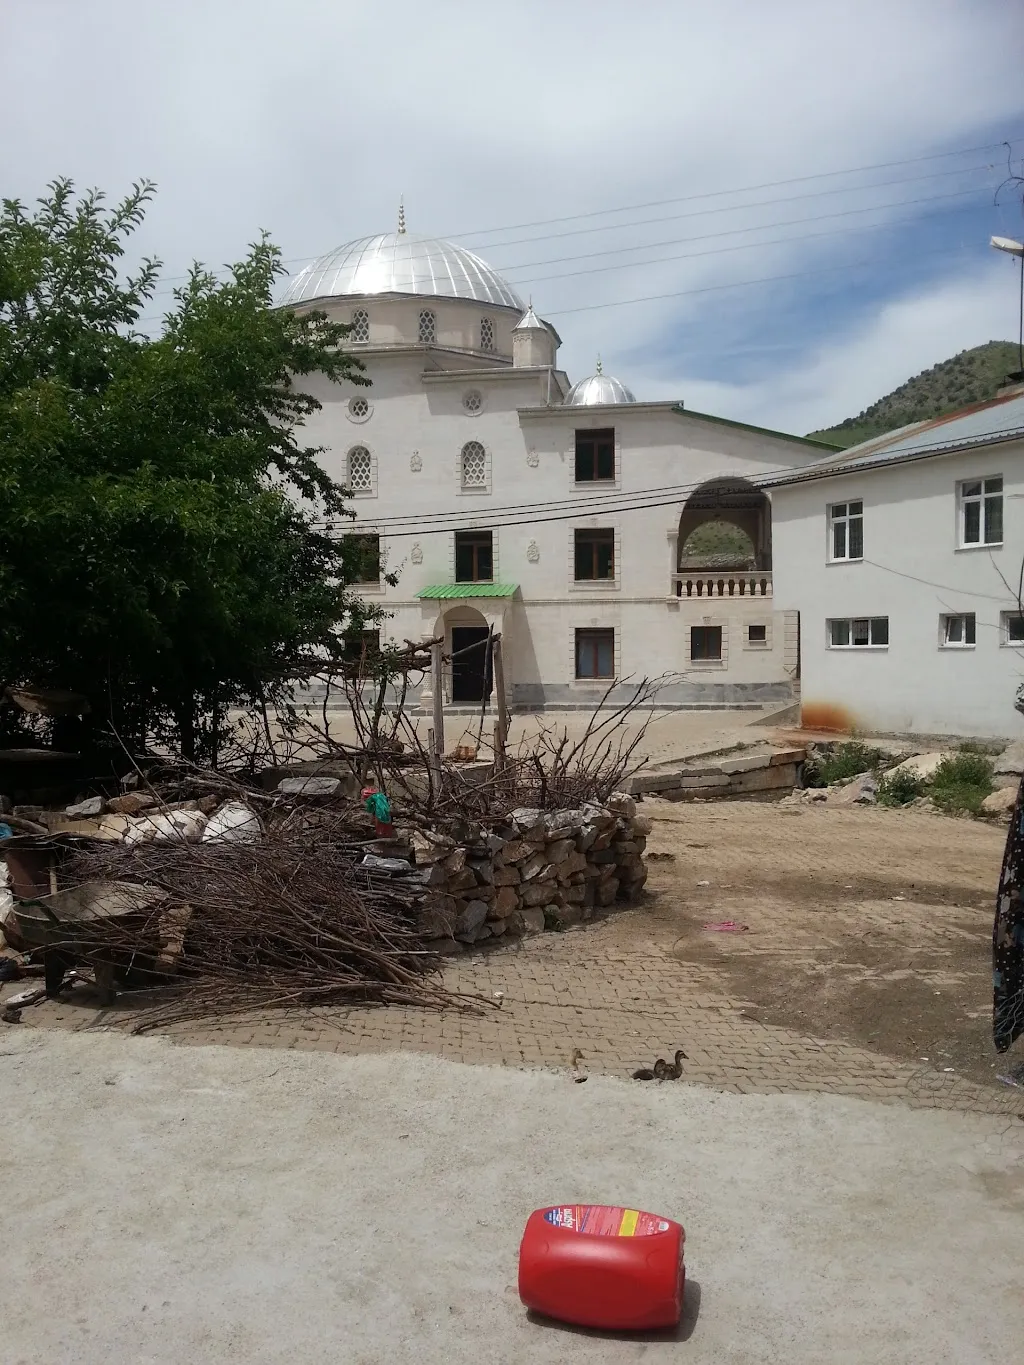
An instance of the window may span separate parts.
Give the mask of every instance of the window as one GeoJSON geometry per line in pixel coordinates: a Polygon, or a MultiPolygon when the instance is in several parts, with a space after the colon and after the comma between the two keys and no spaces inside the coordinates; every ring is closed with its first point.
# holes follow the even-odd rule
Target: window
{"type": "Polygon", "coordinates": [[[863,558],[863,501],[850,502],[831,505],[829,509],[830,535],[830,557],[832,561],[858,560],[863,558]]]}
{"type": "Polygon", "coordinates": [[[586,530],[577,529],[574,534],[575,581],[604,580],[614,579],[615,574],[614,559],[614,529],[586,530]]]}
{"type": "Polygon", "coordinates": [[[369,320],[368,313],[362,309],[357,309],[352,312],[351,323],[351,330],[349,336],[349,341],[365,343],[369,341],[369,320]]]}
{"type": "Polygon", "coordinates": [[[691,661],[720,661],[722,657],[722,628],[718,626],[690,627],[690,655],[691,661]]]}
{"type": "Polygon", "coordinates": [[[436,341],[436,318],[433,311],[425,309],[420,312],[419,316],[418,335],[420,343],[431,344],[436,341]]]}
{"type": "Polygon", "coordinates": [[[350,417],[357,421],[364,420],[369,416],[370,409],[368,400],[362,396],[355,396],[349,401],[348,408],[350,417]]]}
{"type": "Polygon", "coordinates": [[[1001,544],[1003,540],[1003,478],[999,476],[976,481],[965,482],[960,485],[960,521],[961,547],[1001,544]]]}
{"type": "Polygon", "coordinates": [[[344,637],[343,659],[348,671],[365,673],[368,665],[372,665],[380,653],[380,631],[376,629],[365,629],[348,633],[344,637]]]}
{"type": "Polygon", "coordinates": [[[615,480],[615,444],[614,429],[579,431],[575,432],[575,482],[615,480]]]}
{"type": "Polygon", "coordinates": [[[361,446],[356,446],[348,453],[348,485],[353,494],[370,494],[373,490],[373,479],[372,458],[368,448],[361,446]]]}
{"type": "Polygon", "coordinates": [[[610,679],[614,677],[614,629],[578,629],[575,633],[575,655],[576,663],[575,674],[577,679],[610,679]]]}
{"type": "Polygon", "coordinates": [[[461,482],[463,489],[487,489],[487,469],[486,452],[484,446],[476,441],[469,441],[461,450],[461,482]]]}
{"type": "Polygon", "coordinates": [[[944,647],[968,647],[976,645],[976,618],[974,613],[958,615],[945,615],[940,618],[941,628],[941,640],[944,647]]]}
{"type": "Polygon", "coordinates": [[[1002,644],[1007,645],[1024,645],[1024,616],[1015,612],[1007,612],[1002,614],[1002,644]]]}
{"type": "Polygon", "coordinates": [[[357,575],[354,581],[361,584],[376,584],[380,583],[381,555],[380,536],[373,534],[357,534],[345,537],[346,549],[350,551],[357,575]]]}
{"type": "Polygon", "coordinates": [[[455,532],[455,577],[457,582],[489,582],[493,580],[493,561],[492,532],[488,531],[455,532]]]}
{"type": "Polygon", "coordinates": [[[889,627],[888,618],[844,618],[828,620],[828,644],[830,648],[882,647],[889,645],[889,627]]]}
{"type": "Polygon", "coordinates": [[[480,328],[480,335],[481,349],[489,352],[495,350],[495,336],[494,323],[492,319],[485,317],[481,319],[480,328]]]}
{"type": "Polygon", "coordinates": [[[767,645],[767,628],[765,624],[752,624],[747,627],[747,643],[750,645],[767,645]]]}
{"type": "Polygon", "coordinates": [[[482,394],[476,390],[470,390],[465,393],[462,400],[464,410],[471,415],[476,415],[482,410],[483,404],[482,394]]]}

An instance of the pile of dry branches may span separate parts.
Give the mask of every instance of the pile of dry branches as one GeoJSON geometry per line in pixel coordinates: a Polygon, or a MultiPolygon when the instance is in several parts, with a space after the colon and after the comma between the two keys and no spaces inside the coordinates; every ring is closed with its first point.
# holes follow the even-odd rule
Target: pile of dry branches
{"type": "Polygon", "coordinates": [[[155,1004],[143,1011],[136,1032],[183,1020],[236,1013],[245,1009],[373,1002],[439,1007],[476,1003],[445,990],[437,976],[438,958],[424,950],[409,912],[416,888],[360,868],[361,850],[343,816],[311,809],[271,826],[260,843],[102,845],[78,857],[69,871],[77,882],[130,882],[160,888],[168,898],[129,919],[98,919],[76,933],[74,952],[77,959],[106,958],[142,981],[161,986],[155,1004]]]}

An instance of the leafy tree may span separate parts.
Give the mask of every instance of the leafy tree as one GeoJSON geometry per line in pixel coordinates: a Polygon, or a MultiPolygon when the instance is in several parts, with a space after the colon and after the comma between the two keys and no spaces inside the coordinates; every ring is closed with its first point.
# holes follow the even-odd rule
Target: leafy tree
{"type": "Polygon", "coordinates": [[[138,330],[143,309],[153,297],[160,263],[145,259],[134,274],[122,271],[127,242],[143,218],[153,187],[144,182],[112,209],[96,191],[76,199],[71,181],[59,180],[31,213],[18,201],[3,201],[0,235],[0,683],[71,688],[88,696],[99,725],[107,718],[134,745],[156,734],[190,756],[211,756],[227,708],[265,705],[281,697],[305,659],[340,657],[343,630],[360,629],[365,611],[348,589],[358,576],[358,559],[329,528],[349,515],[345,492],[317,463],[317,448],[301,443],[302,422],[321,405],[300,386],[306,375],[366,384],[361,364],[342,349],[348,328],[316,312],[301,315],[271,308],[274,281],[283,271],[279,251],[263,236],[222,282],[197,265],[180,288],[155,340],[138,330]]]}

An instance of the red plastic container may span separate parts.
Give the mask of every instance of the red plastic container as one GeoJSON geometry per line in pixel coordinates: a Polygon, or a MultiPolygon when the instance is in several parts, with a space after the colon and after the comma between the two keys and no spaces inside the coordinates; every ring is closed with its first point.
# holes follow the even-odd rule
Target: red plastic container
{"type": "Polygon", "coordinates": [[[676,1326],[681,1316],[685,1275],[683,1258],[685,1234],[681,1224],[659,1216],[614,1205],[553,1206],[535,1211],[528,1220],[520,1248],[518,1293],[525,1306],[546,1316],[579,1325],[612,1330],[642,1330],[676,1326]]]}

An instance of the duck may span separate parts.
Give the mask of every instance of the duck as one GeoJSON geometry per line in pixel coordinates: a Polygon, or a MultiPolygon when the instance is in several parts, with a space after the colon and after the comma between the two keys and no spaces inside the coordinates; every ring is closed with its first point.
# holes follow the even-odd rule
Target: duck
{"type": "Polygon", "coordinates": [[[659,1079],[671,1080],[675,1080],[680,1078],[682,1074],[681,1060],[688,1060],[687,1055],[681,1048],[674,1053],[674,1061],[670,1064],[666,1064],[664,1075],[659,1079]]]}
{"type": "Polygon", "coordinates": [[[665,1079],[666,1070],[670,1069],[670,1065],[664,1058],[658,1058],[654,1063],[652,1068],[640,1068],[632,1073],[632,1079],[640,1081],[661,1080],[665,1079]]]}
{"type": "Polygon", "coordinates": [[[572,1080],[576,1083],[585,1083],[588,1079],[588,1075],[585,1069],[579,1065],[584,1060],[583,1055],[579,1049],[574,1049],[570,1062],[570,1073],[572,1080]]]}

